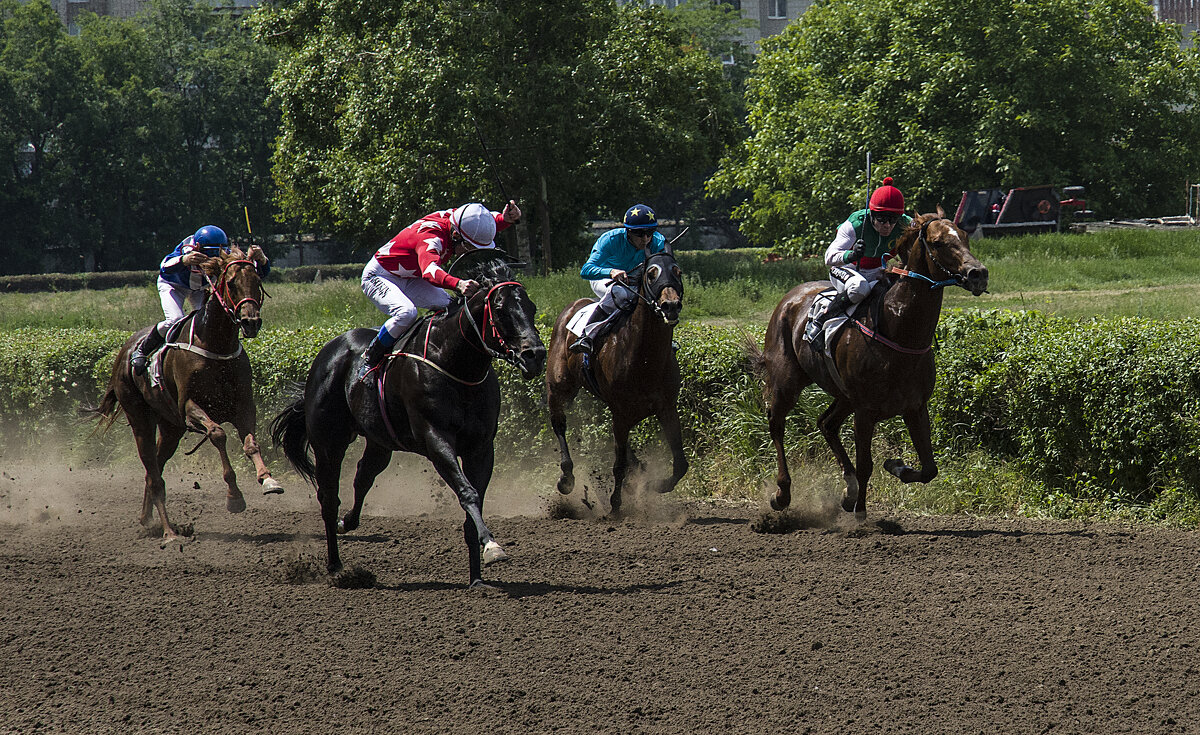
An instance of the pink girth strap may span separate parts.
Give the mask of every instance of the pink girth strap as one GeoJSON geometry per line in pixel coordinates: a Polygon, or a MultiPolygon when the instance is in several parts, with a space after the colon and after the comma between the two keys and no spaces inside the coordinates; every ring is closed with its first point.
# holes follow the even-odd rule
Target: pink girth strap
{"type": "Polygon", "coordinates": [[[905,354],[918,355],[925,354],[931,350],[932,344],[922,349],[916,349],[904,347],[885,337],[863,324],[862,322],[856,319],[852,319],[862,333],[868,337],[877,341],[894,350],[905,354]]]}

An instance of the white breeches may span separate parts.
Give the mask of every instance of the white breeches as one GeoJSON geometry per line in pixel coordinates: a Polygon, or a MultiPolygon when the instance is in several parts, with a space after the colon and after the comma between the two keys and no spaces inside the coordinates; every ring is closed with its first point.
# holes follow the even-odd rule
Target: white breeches
{"type": "Polygon", "coordinates": [[[160,335],[165,337],[169,328],[184,317],[187,313],[200,307],[203,303],[204,289],[191,289],[173,285],[165,280],[160,276],[156,282],[165,319],[158,324],[156,328],[160,335]]]}
{"type": "Polygon", "coordinates": [[[419,278],[402,278],[389,272],[372,259],[363,270],[361,285],[364,293],[388,318],[383,325],[392,337],[398,337],[417,320],[418,308],[444,308],[450,303],[451,297],[445,290],[419,278]]]}
{"type": "Polygon", "coordinates": [[[847,266],[834,266],[830,271],[830,279],[837,292],[847,294],[853,304],[861,303],[870,293],[872,288],[882,275],[883,268],[875,268],[860,272],[855,268],[847,266]]]}

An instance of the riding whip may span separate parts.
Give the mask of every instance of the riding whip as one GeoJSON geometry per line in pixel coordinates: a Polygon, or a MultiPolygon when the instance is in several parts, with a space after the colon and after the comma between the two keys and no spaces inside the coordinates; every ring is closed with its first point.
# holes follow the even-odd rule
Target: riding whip
{"type": "Polygon", "coordinates": [[[510,200],[501,181],[498,170],[493,160],[490,152],[485,142],[477,122],[472,114],[471,119],[477,135],[483,154],[485,162],[492,171],[495,180],[502,196],[503,200],[506,205],[510,200]]]}

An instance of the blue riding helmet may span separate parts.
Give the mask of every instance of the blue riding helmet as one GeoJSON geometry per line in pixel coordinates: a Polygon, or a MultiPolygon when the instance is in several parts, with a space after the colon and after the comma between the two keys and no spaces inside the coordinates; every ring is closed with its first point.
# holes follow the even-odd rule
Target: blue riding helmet
{"type": "Polygon", "coordinates": [[[211,225],[205,225],[198,229],[193,236],[193,243],[206,249],[213,247],[227,247],[229,242],[226,234],[221,228],[211,225]]]}
{"type": "Polygon", "coordinates": [[[634,229],[632,230],[657,228],[658,224],[655,213],[649,206],[642,204],[636,204],[627,210],[623,219],[623,224],[626,229],[634,229]]]}

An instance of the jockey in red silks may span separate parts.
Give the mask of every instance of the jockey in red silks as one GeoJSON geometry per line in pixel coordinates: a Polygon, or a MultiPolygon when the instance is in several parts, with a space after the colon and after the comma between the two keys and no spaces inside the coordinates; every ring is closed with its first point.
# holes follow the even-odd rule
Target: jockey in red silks
{"type": "Polygon", "coordinates": [[[469,203],[452,210],[442,210],[428,214],[405,228],[375,253],[363,270],[361,284],[363,292],[388,318],[365,351],[361,375],[365,375],[389,353],[399,337],[416,321],[418,308],[445,308],[451,299],[444,289],[454,290],[468,297],[480,286],[475,281],[459,279],[442,268],[453,256],[470,250],[493,248],[495,234],[520,221],[521,212],[514,201],[509,201],[502,213],[490,211],[480,203],[469,203]]]}

